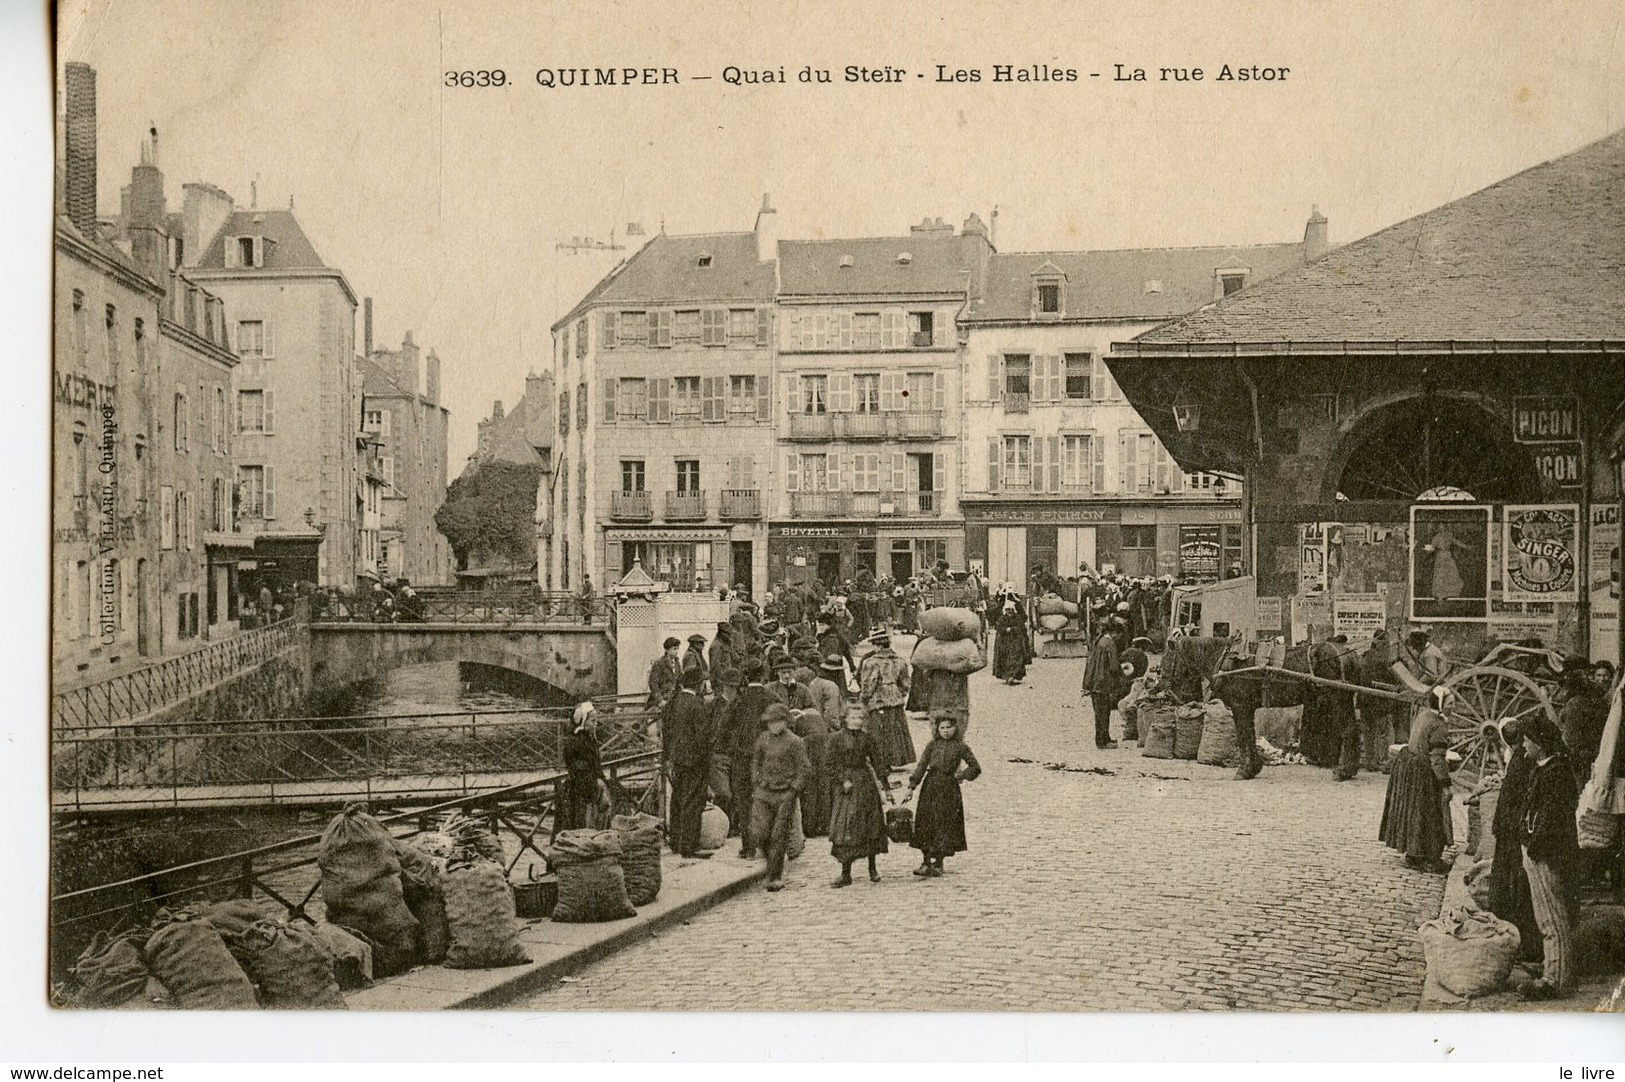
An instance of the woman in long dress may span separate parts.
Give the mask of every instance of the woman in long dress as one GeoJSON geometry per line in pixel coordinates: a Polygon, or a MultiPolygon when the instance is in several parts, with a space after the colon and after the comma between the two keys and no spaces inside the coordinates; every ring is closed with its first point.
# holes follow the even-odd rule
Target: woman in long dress
{"type": "Polygon", "coordinates": [[[1464,589],[1464,583],[1453,551],[1460,546],[1446,527],[1440,525],[1429,543],[1434,557],[1431,581],[1433,598],[1441,600],[1461,597],[1464,589]]]}
{"type": "Polygon", "coordinates": [[[555,831],[596,827],[600,825],[598,811],[600,792],[607,786],[603,779],[596,725],[596,712],[593,702],[587,701],[577,705],[572,717],[572,730],[563,743],[562,752],[567,777],[559,786],[555,815],[555,831]]]}
{"type": "Polygon", "coordinates": [[[1442,874],[1450,869],[1440,858],[1452,839],[1447,816],[1451,782],[1445,754],[1450,742],[1448,727],[1441,713],[1449,693],[1442,685],[1429,692],[1428,705],[1418,711],[1411,727],[1408,745],[1397,754],[1390,773],[1384,810],[1378,838],[1391,848],[1404,853],[1406,866],[1442,874]]]}
{"type": "Polygon", "coordinates": [[[957,718],[949,714],[933,715],[934,735],[923,752],[909,782],[909,797],[919,788],[920,796],[911,845],[922,852],[922,864],[913,873],[923,877],[939,877],[944,874],[943,862],[946,857],[965,851],[968,847],[965,834],[964,813],[960,782],[977,779],[981,772],[979,764],[960,734],[957,718]]]}
{"type": "Polygon", "coordinates": [[[1001,606],[995,626],[995,639],[993,663],[993,675],[1009,684],[1018,684],[1025,678],[1027,664],[1031,658],[1030,642],[1025,618],[1014,598],[1007,598],[1001,606]]]}
{"type": "Polygon", "coordinates": [[[831,800],[829,833],[832,855],[842,866],[841,873],[830,885],[837,888],[852,884],[851,865],[859,859],[866,859],[871,883],[880,880],[875,855],[888,851],[885,817],[881,804],[881,777],[887,768],[874,738],[864,730],[864,712],[854,704],[847,710],[844,729],[829,738],[826,747],[826,762],[831,800]]]}

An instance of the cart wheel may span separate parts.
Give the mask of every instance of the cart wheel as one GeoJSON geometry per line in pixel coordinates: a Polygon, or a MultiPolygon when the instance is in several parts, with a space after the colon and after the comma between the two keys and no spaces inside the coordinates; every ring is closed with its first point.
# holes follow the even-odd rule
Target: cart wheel
{"type": "Polygon", "coordinates": [[[1556,712],[1542,686],[1524,673],[1500,667],[1471,667],[1450,676],[1444,685],[1455,694],[1446,716],[1450,731],[1451,749],[1461,756],[1462,764],[1456,772],[1465,785],[1475,786],[1487,776],[1501,771],[1500,742],[1498,736],[1484,733],[1485,725],[1493,725],[1503,718],[1531,718],[1542,715],[1556,722],[1556,712]]]}

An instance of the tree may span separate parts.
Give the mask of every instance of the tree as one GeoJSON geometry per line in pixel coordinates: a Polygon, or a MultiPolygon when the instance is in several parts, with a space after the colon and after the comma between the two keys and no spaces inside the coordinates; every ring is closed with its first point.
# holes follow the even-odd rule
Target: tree
{"type": "Polygon", "coordinates": [[[534,519],[541,465],[493,461],[481,465],[448,485],[446,501],[435,515],[436,526],[449,542],[460,568],[466,569],[471,563],[477,566],[527,567],[536,560],[534,519]]]}

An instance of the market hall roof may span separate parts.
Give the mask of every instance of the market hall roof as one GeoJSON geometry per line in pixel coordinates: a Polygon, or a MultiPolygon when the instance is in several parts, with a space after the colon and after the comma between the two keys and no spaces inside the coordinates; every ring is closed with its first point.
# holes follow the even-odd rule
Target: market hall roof
{"type": "Polygon", "coordinates": [[[1242,353],[1265,344],[1354,343],[1505,343],[1625,341],[1625,135],[1625,130],[1335,250],[1321,258],[1114,347],[1113,358],[1195,351],[1222,344],[1242,353]]]}

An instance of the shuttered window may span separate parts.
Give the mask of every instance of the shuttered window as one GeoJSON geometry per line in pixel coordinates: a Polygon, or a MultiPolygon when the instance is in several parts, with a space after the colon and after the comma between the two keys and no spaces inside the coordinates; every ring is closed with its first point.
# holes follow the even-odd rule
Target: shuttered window
{"type": "Polygon", "coordinates": [[[1018,488],[1030,488],[1033,481],[1032,439],[1025,435],[1011,435],[1003,437],[1003,458],[1001,474],[1001,485],[1005,487],[1018,488]]]}
{"type": "Polygon", "coordinates": [[[679,376],[672,379],[671,418],[678,421],[697,420],[701,415],[701,378],[697,376],[679,376]]]}
{"type": "Polygon", "coordinates": [[[619,381],[618,394],[618,405],[615,417],[624,420],[645,420],[648,416],[648,393],[647,382],[641,378],[624,378],[619,381]]]}
{"type": "Polygon", "coordinates": [[[709,376],[701,378],[701,421],[706,422],[720,422],[725,420],[727,381],[724,376],[709,376]]]}
{"type": "Polygon", "coordinates": [[[669,423],[672,419],[672,379],[668,377],[657,377],[649,380],[649,414],[648,418],[651,423],[669,423]]]}
{"type": "Polygon", "coordinates": [[[703,346],[726,346],[726,310],[719,308],[707,308],[700,311],[701,321],[700,341],[703,346]]]}

